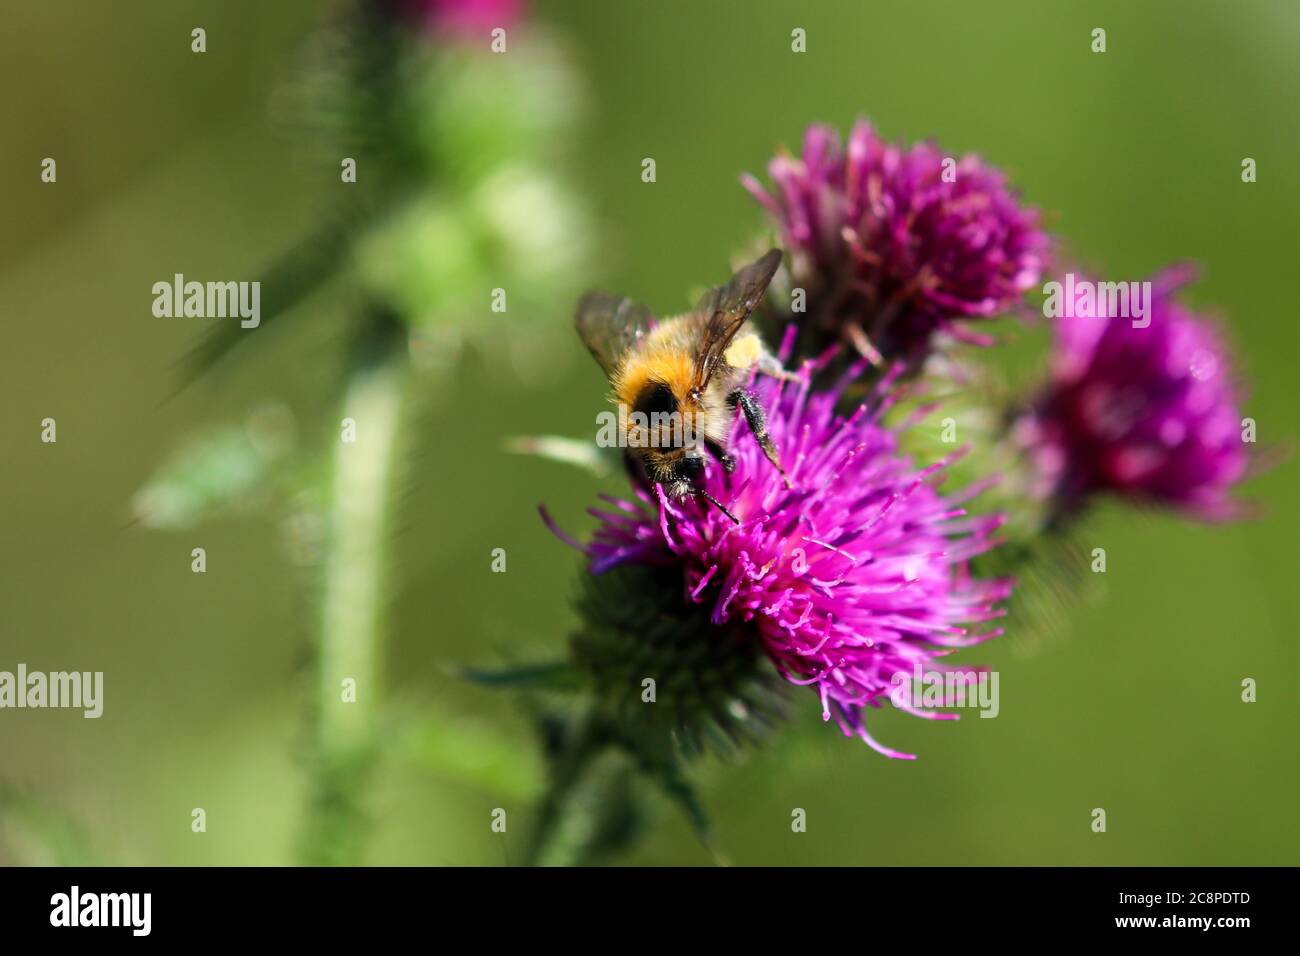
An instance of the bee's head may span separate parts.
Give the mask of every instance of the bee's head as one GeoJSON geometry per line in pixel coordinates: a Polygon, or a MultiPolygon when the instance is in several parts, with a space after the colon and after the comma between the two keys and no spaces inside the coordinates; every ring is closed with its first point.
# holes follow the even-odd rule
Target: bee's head
{"type": "Polygon", "coordinates": [[[689,486],[695,486],[703,474],[705,465],[703,455],[698,448],[676,449],[668,454],[652,452],[649,457],[661,483],[675,486],[679,495],[689,486]]]}
{"type": "Polygon", "coordinates": [[[679,497],[686,493],[689,487],[694,486],[704,471],[704,456],[697,447],[665,450],[652,448],[631,449],[644,462],[648,476],[654,481],[672,487],[674,496],[679,497]]]}
{"type": "Polygon", "coordinates": [[[667,456],[676,457],[675,453],[699,443],[697,424],[698,408],[688,397],[680,398],[668,384],[651,380],[638,392],[626,414],[625,425],[629,446],[653,449],[667,456]]]}
{"type": "Polygon", "coordinates": [[[647,416],[671,416],[679,413],[679,401],[670,386],[662,382],[652,381],[647,384],[638,395],[634,404],[633,410],[647,416]]]}
{"type": "Polygon", "coordinates": [[[683,452],[674,464],[674,473],[678,479],[692,483],[704,473],[704,458],[698,448],[691,448],[683,452]]]}
{"type": "Polygon", "coordinates": [[[645,460],[656,481],[675,484],[692,483],[704,472],[704,460],[695,426],[696,412],[688,396],[683,402],[665,382],[651,381],[642,388],[632,406],[627,428],[629,443],[645,460]]]}

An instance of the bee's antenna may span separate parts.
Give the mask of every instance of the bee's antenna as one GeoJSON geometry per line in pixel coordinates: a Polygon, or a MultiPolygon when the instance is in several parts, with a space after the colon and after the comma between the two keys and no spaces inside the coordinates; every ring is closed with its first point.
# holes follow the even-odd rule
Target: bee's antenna
{"type": "Polygon", "coordinates": [[[736,525],[742,524],[731,512],[709,493],[702,489],[696,489],[696,492],[717,508],[736,525]]]}

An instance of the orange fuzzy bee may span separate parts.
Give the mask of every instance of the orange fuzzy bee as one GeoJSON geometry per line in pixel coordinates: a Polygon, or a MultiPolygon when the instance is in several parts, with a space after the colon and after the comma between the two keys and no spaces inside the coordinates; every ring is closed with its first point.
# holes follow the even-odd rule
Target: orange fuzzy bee
{"type": "Polygon", "coordinates": [[[767,459],[785,476],[777,450],[767,432],[763,408],[743,384],[751,369],[776,377],[793,378],[765,346],[757,332],[744,324],[762,299],[781,261],[781,251],[775,248],[734,275],[728,284],[710,289],[691,312],[657,321],[649,309],[626,298],[602,293],[588,293],[577,306],[576,324],[579,334],[610,380],[615,403],[619,406],[620,440],[647,479],[663,486],[672,498],[704,497],[735,522],[736,518],[696,482],[704,471],[704,450],[711,452],[729,473],[736,466],[725,446],[735,409],[739,405],[767,459]]]}

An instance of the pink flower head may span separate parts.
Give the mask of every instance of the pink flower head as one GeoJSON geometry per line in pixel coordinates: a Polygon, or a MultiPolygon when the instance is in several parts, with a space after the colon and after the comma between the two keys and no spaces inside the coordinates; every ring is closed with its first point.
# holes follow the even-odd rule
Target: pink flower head
{"type": "Polygon", "coordinates": [[[730,475],[710,460],[702,485],[739,519],[739,525],[702,499],[669,500],[660,488],[637,488],[635,502],[607,498],[614,508],[591,510],[601,523],[589,545],[573,544],[587,554],[593,575],[630,562],[681,569],[680,590],[663,598],[707,608],[713,625],[743,622],[781,675],[792,684],[814,687],[825,717],[890,757],[910,757],[878,743],[865,728],[863,712],[888,700],[895,674],[913,675],[915,665],[944,671],[934,660],[1001,633],[980,625],[1002,614],[997,604],[1010,593],[1010,581],[972,579],[966,561],[992,547],[1001,516],[970,517],[962,505],[982,488],[946,495],[939,490],[947,460],[919,470],[899,449],[895,433],[880,423],[884,401],[874,411],[862,406],[845,418],[834,410],[843,387],[812,393],[808,366],[800,383],[760,379],[754,391],[768,411],[768,425],[795,487],[788,489],[739,417],[728,445],[737,465],[730,475]]]}
{"type": "Polygon", "coordinates": [[[380,0],[385,6],[413,21],[419,23],[434,34],[444,34],[464,38],[487,37],[494,28],[511,28],[523,18],[527,0],[380,0]]]}
{"type": "Polygon", "coordinates": [[[1050,242],[1038,226],[1038,211],[1024,206],[1007,186],[1003,174],[972,155],[951,158],[929,142],[908,148],[882,141],[867,121],[857,122],[844,148],[836,131],[818,124],[807,128],[802,156],[778,155],[768,166],[773,185],[770,192],[748,175],[741,181],[774,218],[793,260],[793,279],[813,299],[806,320],[820,337],[847,337],[861,349],[915,361],[927,348],[935,332],[943,330],[974,341],[986,341],[959,326],[955,320],[983,318],[1008,311],[1041,279],[1050,242]]]}
{"type": "Polygon", "coordinates": [[[1029,412],[1018,421],[1016,431],[1034,466],[1041,496],[1054,498],[1061,510],[1077,509],[1092,495],[1106,491],[1158,502],[1206,519],[1225,519],[1239,512],[1229,493],[1247,471],[1248,460],[1230,354],[1213,323],[1177,303],[1173,294],[1194,278],[1194,268],[1180,265],[1152,277],[1147,315],[1139,321],[1107,315],[1099,303],[1071,309],[1058,320],[1049,381],[1029,412]]]}

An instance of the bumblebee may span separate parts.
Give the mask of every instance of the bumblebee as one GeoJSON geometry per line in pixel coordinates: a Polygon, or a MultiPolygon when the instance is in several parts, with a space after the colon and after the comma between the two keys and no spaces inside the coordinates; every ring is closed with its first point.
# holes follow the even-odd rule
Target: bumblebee
{"type": "Polygon", "coordinates": [[[782,259],[780,249],[774,249],[737,272],[727,284],[710,289],[691,312],[658,321],[647,307],[608,293],[589,293],[580,301],[576,314],[576,330],[610,381],[613,401],[619,406],[620,438],[629,459],[649,482],[660,484],[671,498],[703,497],[734,521],[738,520],[698,483],[705,470],[704,452],[711,453],[729,474],[736,466],[725,445],[737,407],[742,411],[759,446],[790,487],[777,450],[767,431],[764,409],[745,384],[752,370],[785,380],[794,378],[767,349],[757,331],[745,324],[761,301],[782,259]]]}

